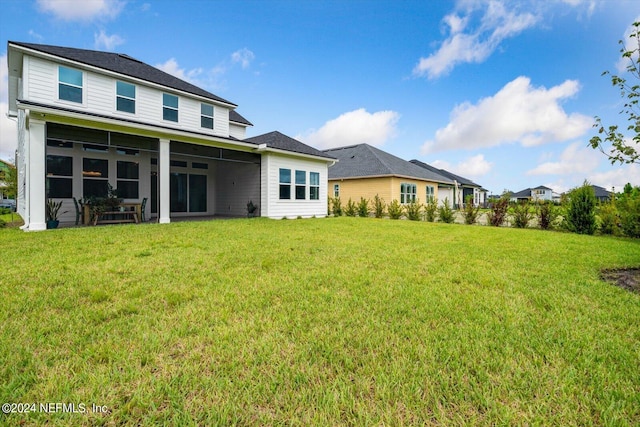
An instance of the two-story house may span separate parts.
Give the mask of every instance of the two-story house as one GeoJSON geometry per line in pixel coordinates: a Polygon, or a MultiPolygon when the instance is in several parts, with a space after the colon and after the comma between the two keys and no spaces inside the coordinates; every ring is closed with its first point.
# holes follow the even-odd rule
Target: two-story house
{"type": "Polygon", "coordinates": [[[554,200],[554,195],[553,190],[545,186],[539,186],[534,188],[528,188],[515,193],[512,193],[510,197],[510,201],[514,202],[527,201],[550,201],[554,200]]]}
{"type": "Polygon", "coordinates": [[[238,105],[124,54],[9,41],[8,45],[9,91],[9,115],[18,119],[17,167],[18,171],[18,210],[25,222],[24,230],[45,230],[45,205],[47,199],[62,200],[65,213],[61,222],[72,222],[74,218],[73,198],[103,197],[111,185],[126,202],[148,201],[146,218],[154,217],[161,223],[168,223],[172,218],[198,216],[246,216],[247,202],[252,201],[259,206],[259,215],[273,218],[327,215],[327,166],[335,161],[330,155],[277,132],[246,139],[246,128],[253,125],[235,110],[238,105]]]}

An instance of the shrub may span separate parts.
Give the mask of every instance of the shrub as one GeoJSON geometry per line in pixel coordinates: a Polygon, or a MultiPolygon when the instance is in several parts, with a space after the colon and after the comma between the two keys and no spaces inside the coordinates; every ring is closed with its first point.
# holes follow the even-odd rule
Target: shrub
{"type": "Polygon", "coordinates": [[[600,220],[599,225],[600,232],[603,234],[614,235],[620,234],[620,219],[619,215],[618,210],[614,201],[609,201],[611,202],[604,203],[599,206],[597,210],[597,213],[600,220]]]}
{"type": "Polygon", "coordinates": [[[629,237],[640,238],[640,193],[635,197],[626,199],[621,203],[620,218],[621,227],[624,234],[629,237]]]}
{"type": "Polygon", "coordinates": [[[0,228],[5,228],[6,226],[6,222],[2,219],[0,219],[0,228]]]}
{"type": "Polygon", "coordinates": [[[412,202],[404,206],[405,215],[409,220],[416,221],[421,221],[421,214],[423,209],[423,205],[417,201],[412,201],[412,202]]]}
{"type": "Polygon", "coordinates": [[[2,207],[0,207],[0,215],[4,215],[12,213],[12,210],[8,208],[2,207]]]}
{"type": "Polygon", "coordinates": [[[388,213],[390,218],[393,219],[398,219],[402,216],[403,210],[402,206],[400,204],[397,199],[394,199],[388,206],[388,213]]]}
{"type": "Polygon", "coordinates": [[[471,225],[476,223],[480,209],[480,205],[474,206],[473,199],[473,195],[468,195],[465,202],[464,211],[464,220],[465,224],[471,225]]]}
{"type": "Polygon", "coordinates": [[[369,215],[369,201],[361,196],[359,204],[358,202],[357,209],[358,216],[363,217],[368,217],[369,215]]]}
{"type": "Polygon", "coordinates": [[[570,199],[568,205],[565,219],[568,230],[580,234],[593,234],[596,229],[596,219],[595,214],[596,200],[594,190],[586,180],[582,186],[571,191],[569,195],[570,199]]]}
{"type": "Polygon", "coordinates": [[[499,200],[493,202],[491,209],[487,214],[487,218],[490,225],[498,227],[502,225],[505,221],[507,216],[507,212],[509,203],[509,194],[507,193],[502,196],[499,200]]]}
{"type": "Polygon", "coordinates": [[[332,199],[332,211],[334,216],[338,217],[342,215],[343,213],[342,208],[341,201],[339,197],[336,197],[332,199]]]}
{"type": "Polygon", "coordinates": [[[432,197],[426,204],[424,208],[425,218],[426,221],[430,222],[434,222],[436,217],[437,205],[437,199],[432,197]]]}
{"type": "Polygon", "coordinates": [[[381,218],[384,216],[386,207],[385,204],[384,200],[382,199],[376,194],[374,198],[374,216],[377,218],[381,218]]]}
{"type": "Polygon", "coordinates": [[[513,208],[514,227],[519,228],[527,228],[529,221],[533,218],[533,214],[531,211],[530,206],[528,201],[523,201],[515,204],[513,208]]]}
{"type": "Polygon", "coordinates": [[[445,198],[442,205],[438,206],[438,214],[440,222],[449,223],[453,223],[455,218],[454,216],[454,212],[449,202],[448,198],[445,198]]]}
{"type": "Polygon", "coordinates": [[[350,197],[349,199],[346,206],[344,210],[344,214],[347,216],[351,217],[355,217],[357,213],[357,206],[355,202],[354,203],[350,197]]]}
{"type": "Polygon", "coordinates": [[[538,222],[538,226],[544,230],[552,229],[553,225],[559,214],[559,213],[554,203],[549,201],[541,201],[537,207],[536,214],[538,222]]]}

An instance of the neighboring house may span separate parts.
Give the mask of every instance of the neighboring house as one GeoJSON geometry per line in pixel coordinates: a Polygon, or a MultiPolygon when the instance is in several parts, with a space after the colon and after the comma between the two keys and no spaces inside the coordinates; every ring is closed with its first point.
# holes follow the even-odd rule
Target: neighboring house
{"type": "Polygon", "coordinates": [[[488,191],[478,184],[468,179],[452,173],[443,169],[439,169],[413,158],[410,162],[433,172],[439,174],[452,180],[454,183],[453,187],[443,187],[443,191],[447,191],[447,195],[453,206],[457,208],[463,205],[466,201],[468,196],[471,196],[474,204],[481,206],[486,206],[487,200],[487,195],[488,191]]]}
{"type": "Polygon", "coordinates": [[[61,222],[73,222],[75,215],[73,199],[105,196],[109,183],[126,202],[140,202],[147,197],[147,217],[156,217],[160,223],[167,223],[176,217],[205,216],[244,216],[248,202],[260,203],[259,214],[268,217],[325,216],[327,211],[327,170],[334,159],[329,155],[281,134],[245,139],[250,122],[234,110],[238,105],[123,54],[9,41],[8,46],[9,115],[18,120],[18,206],[25,223],[24,230],[45,230],[45,202],[47,198],[63,201],[61,222]]]}
{"type": "Polygon", "coordinates": [[[339,160],[329,168],[329,197],[339,197],[345,203],[350,199],[357,203],[361,197],[371,200],[377,195],[387,203],[397,199],[402,205],[415,201],[423,203],[432,198],[443,199],[440,189],[444,186],[454,187],[453,181],[448,178],[366,144],[355,145],[326,150],[323,152],[339,160]]]}
{"type": "Polygon", "coordinates": [[[554,201],[554,195],[553,190],[547,187],[543,186],[539,186],[534,188],[528,188],[515,193],[512,193],[510,199],[512,202],[529,201],[554,201]]]}
{"type": "Polygon", "coordinates": [[[611,196],[612,193],[602,187],[594,185],[592,185],[595,195],[596,199],[600,202],[606,202],[610,200],[611,196]]]}

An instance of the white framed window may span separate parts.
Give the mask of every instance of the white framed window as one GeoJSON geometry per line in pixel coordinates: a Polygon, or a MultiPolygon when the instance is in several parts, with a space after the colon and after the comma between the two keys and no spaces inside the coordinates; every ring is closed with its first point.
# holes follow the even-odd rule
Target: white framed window
{"type": "Polygon", "coordinates": [[[400,204],[408,204],[416,201],[416,196],[417,188],[416,184],[402,183],[401,187],[400,198],[401,196],[400,204]]]}
{"type": "Polygon", "coordinates": [[[201,128],[214,129],[214,108],[212,105],[201,103],[201,128]]]}
{"type": "Polygon", "coordinates": [[[338,184],[334,184],[333,193],[334,193],[334,197],[336,198],[340,197],[340,185],[338,184]]]}
{"type": "Polygon", "coordinates": [[[295,173],[295,200],[306,200],[306,171],[296,170],[295,173]]]}
{"type": "Polygon", "coordinates": [[[178,96],[173,95],[164,93],[163,96],[163,120],[178,122],[178,107],[179,103],[178,96]]]}
{"type": "Polygon", "coordinates": [[[116,107],[117,111],[125,112],[135,114],[136,104],[136,86],[132,84],[120,81],[116,81],[116,107]]]}
{"type": "Polygon", "coordinates": [[[426,188],[426,199],[424,199],[428,202],[432,202],[434,198],[435,194],[435,191],[434,186],[431,186],[427,185],[426,188]]]}
{"type": "Polygon", "coordinates": [[[319,200],[320,173],[316,172],[310,172],[310,185],[309,190],[310,196],[310,200],[319,200]]]}
{"type": "Polygon", "coordinates": [[[78,103],[83,103],[83,73],[82,71],[62,66],[58,66],[59,79],[58,92],[58,99],[78,103]]]}
{"type": "Polygon", "coordinates": [[[279,200],[287,200],[291,199],[291,170],[289,169],[279,168],[279,200]]]}

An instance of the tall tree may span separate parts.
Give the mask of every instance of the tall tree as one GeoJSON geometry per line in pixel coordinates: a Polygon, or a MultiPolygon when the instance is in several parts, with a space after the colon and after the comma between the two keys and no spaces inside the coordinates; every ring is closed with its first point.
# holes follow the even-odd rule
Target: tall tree
{"type": "Polygon", "coordinates": [[[632,136],[628,137],[620,131],[617,125],[611,125],[607,127],[603,124],[600,117],[596,116],[594,127],[598,129],[598,134],[590,139],[590,147],[599,150],[608,157],[612,164],[618,163],[623,164],[640,163],[640,107],[638,103],[640,99],[640,66],[639,58],[640,49],[640,22],[633,22],[631,33],[629,37],[632,41],[629,48],[622,39],[618,42],[623,46],[620,50],[623,59],[630,61],[626,69],[629,74],[630,81],[626,78],[611,74],[608,70],[601,75],[610,75],[612,84],[620,90],[620,95],[625,101],[624,106],[620,113],[626,116],[628,123],[627,130],[632,136]],[[610,142],[611,148],[607,148],[610,142]]]}

